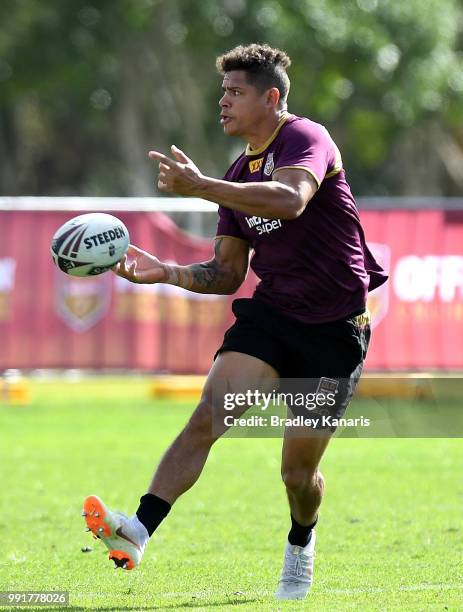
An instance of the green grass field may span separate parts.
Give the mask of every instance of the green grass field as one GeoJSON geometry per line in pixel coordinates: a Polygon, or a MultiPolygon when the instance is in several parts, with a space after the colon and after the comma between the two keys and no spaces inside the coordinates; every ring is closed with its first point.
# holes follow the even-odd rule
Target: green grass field
{"type": "Polygon", "coordinates": [[[0,463],[1,467],[0,538],[0,590],[69,590],[71,610],[166,610],[188,608],[221,611],[236,606],[238,610],[463,610],[463,446],[460,439],[337,439],[332,442],[321,464],[328,485],[319,523],[314,585],[307,601],[278,603],[271,597],[279,575],[289,518],[279,472],[280,441],[276,439],[225,439],[216,443],[199,483],[181,499],[151,541],[141,567],[132,572],[114,571],[104,546],[86,533],[80,513],[83,497],[94,492],[111,506],[132,513],[146,488],[158,458],[190,414],[193,404],[149,400],[147,380],[124,378],[65,384],[61,382],[34,382],[31,407],[0,406],[0,463]]]}

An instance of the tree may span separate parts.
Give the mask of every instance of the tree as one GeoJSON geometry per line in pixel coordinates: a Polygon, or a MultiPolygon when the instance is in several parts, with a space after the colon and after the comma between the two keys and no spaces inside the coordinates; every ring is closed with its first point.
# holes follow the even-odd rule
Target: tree
{"type": "Polygon", "coordinates": [[[287,50],[292,57],[290,110],[326,124],[340,146],[356,194],[457,194],[463,185],[463,134],[461,36],[459,31],[463,10],[457,0],[406,0],[285,0],[220,0],[76,0],[65,2],[54,0],[5,0],[0,5],[0,185],[3,193],[122,195],[148,195],[153,193],[154,172],[145,154],[152,146],[166,151],[172,142],[184,148],[205,171],[220,176],[243,144],[225,139],[218,124],[219,75],[215,75],[215,56],[237,44],[264,41],[287,50]]]}

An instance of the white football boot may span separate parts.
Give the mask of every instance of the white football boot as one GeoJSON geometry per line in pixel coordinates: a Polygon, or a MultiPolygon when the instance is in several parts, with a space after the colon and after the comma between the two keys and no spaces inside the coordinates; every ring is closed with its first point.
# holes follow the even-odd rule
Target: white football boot
{"type": "Polygon", "coordinates": [[[142,524],[137,521],[138,527],[134,525],[134,520],[119,512],[112,511],[107,508],[99,497],[91,495],[84,500],[82,515],[85,519],[87,526],[87,531],[91,531],[95,537],[101,539],[109,550],[109,559],[114,561],[116,570],[119,567],[126,570],[130,570],[140,564],[146,544],[149,538],[148,533],[142,524]]]}
{"type": "Polygon", "coordinates": [[[309,543],[304,547],[293,545],[287,542],[285,550],[284,563],[280,579],[275,595],[276,599],[304,599],[312,584],[313,578],[315,550],[314,552],[316,536],[315,532],[313,529],[309,543]]]}

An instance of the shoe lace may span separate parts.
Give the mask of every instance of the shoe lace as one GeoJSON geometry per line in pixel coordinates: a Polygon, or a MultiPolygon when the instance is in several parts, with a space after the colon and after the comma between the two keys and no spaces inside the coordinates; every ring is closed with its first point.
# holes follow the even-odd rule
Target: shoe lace
{"type": "Polygon", "coordinates": [[[285,566],[284,577],[291,580],[292,577],[299,577],[303,576],[304,572],[304,561],[308,563],[308,556],[299,554],[289,553],[286,559],[285,566]]]}

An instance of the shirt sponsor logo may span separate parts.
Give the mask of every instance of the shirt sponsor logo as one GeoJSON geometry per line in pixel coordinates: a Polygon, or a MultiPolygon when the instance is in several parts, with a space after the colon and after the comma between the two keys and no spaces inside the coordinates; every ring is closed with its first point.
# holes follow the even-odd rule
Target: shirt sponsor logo
{"type": "Polygon", "coordinates": [[[250,173],[254,173],[259,171],[263,165],[263,161],[264,157],[257,159],[249,162],[249,167],[250,173]]]}
{"type": "Polygon", "coordinates": [[[254,216],[250,217],[245,217],[247,223],[250,228],[255,228],[258,235],[268,234],[274,230],[278,229],[282,227],[282,221],[279,219],[271,219],[254,216]]]}
{"type": "Polygon", "coordinates": [[[273,152],[270,152],[267,157],[267,159],[264,168],[264,174],[269,177],[272,173],[274,169],[274,165],[273,152]]]}

